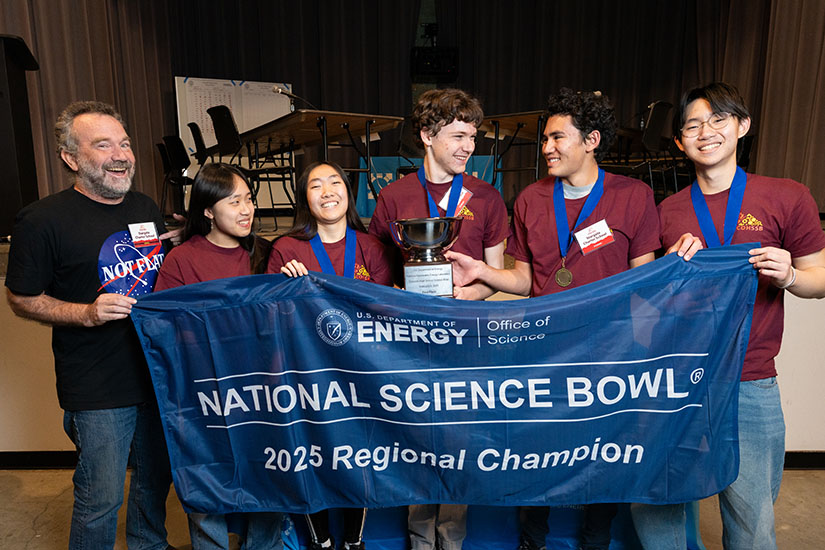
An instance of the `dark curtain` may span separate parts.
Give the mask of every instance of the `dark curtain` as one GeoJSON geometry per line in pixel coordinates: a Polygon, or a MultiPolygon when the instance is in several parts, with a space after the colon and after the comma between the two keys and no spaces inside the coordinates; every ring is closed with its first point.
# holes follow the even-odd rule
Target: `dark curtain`
{"type": "MultiPolygon", "coordinates": [[[[154,145],[163,135],[176,132],[173,75],[291,82],[296,92],[323,109],[398,115],[411,112],[409,54],[416,32],[420,1],[335,0],[1,0],[0,32],[22,36],[38,59],[42,70],[27,74],[40,195],[45,197],[69,183],[54,152],[52,127],[58,112],[72,100],[93,98],[111,102],[125,115],[138,157],[137,189],[159,198],[162,173],[154,145]]],[[[613,99],[621,125],[634,126],[648,102],[661,99],[675,104],[684,88],[718,78],[738,84],[752,110],[757,138],[757,171],[796,178],[808,184],[825,211],[825,172],[817,151],[825,129],[825,4],[819,0],[594,0],[583,2],[468,0],[436,0],[440,45],[459,48],[459,74],[455,84],[480,96],[489,115],[543,108],[547,96],[562,86],[602,90],[613,99]]],[[[396,144],[392,136],[372,151],[377,154],[392,154],[396,144]]]]}
{"type": "MultiPolygon", "coordinates": [[[[322,109],[388,115],[403,115],[411,110],[409,53],[414,41],[419,8],[419,1],[388,2],[380,0],[351,1],[308,0],[297,2],[274,2],[266,0],[240,2],[179,0],[168,4],[170,20],[184,22],[171,37],[172,70],[175,75],[293,83],[295,93],[322,109]]],[[[382,148],[394,151],[397,145],[389,138],[382,148]]]]}
{"type": "Polygon", "coordinates": [[[820,148],[825,142],[825,2],[818,0],[784,0],[771,5],[770,31],[766,40],[767,48],[763,106],[760,113],[760,139],[757,139],[758,155],[757,170],[765,175],[792,178],[805,183],[810,189],[819,206],[820,212],[825,212],[825,164],[820,148]]]}
{"type": "MultiPolygon", "coordinates": [[[[747,103],[752,115],[751,135],[758,136],[760,123],[766,63],[767,38],[770,26],[770,0],[720,0],[698,2],[696,7],[698,71],[699,76],[698,85],[720,80],[736,85],[747,103]]],[[[756,155],[751,154],[751,167],[755,167],[756,155]]]]}
{"type": "Polygon", "coordinates": [[[160,160],[154,155],[153,144],[162,135],[165,126],[160,90],[163,82],[169,78],[168,57],[164,57],[166,14],[156,11],[154,3],[123,0],[4,0],[0,5],[0,32],[22,35],[38,60],[41,70],[27,74],[40,197],[64,189],[71,181],[55,152],[53,126],[57,116],[68,103],[81,99],[95,99],[112,103],[123,114],[133,141],[137,159],[136,189],[155,197],[159,195],[160,160]]]}
{"type": "Polygon", "coordinates": [[[675,101],[686,82],[697,81],[695,2],[679,1],[627,1],[549,2],[538,0],[511,3],[492,0],[442,0],[437,2],[440,45],[458,47],[460,63],[457,85],[474,92],[483,99],[485,112],[492,114],[542,109],[549,95],[564,86],[576,89],[603,91],[614,101],[620,125],[638,124],[638,115],[653,100],[675,101]]]}
{"type": "MultiPolygon", "coordinates": [[[[27,74],[40,197],[65,189],[70,180],[54,151],[53,124],[58,114],[71,100],[96,99],[113,103],[124,116],[134,145],[138,167],[135,188],[159,200],[163,172],[154,145],[164,135],[177,133],[173,76],[178,75],[290,82],[298,93],[323,109],[384,114],[402,114],[410,110],[409,50],[413,45],[419,2],[329,1],[208,0],[3,0],[0,4],[0,33],[22,35],[38,60],[41,71],[27,74]]],[[[395,151],[396,143],[389,139],[374,152],[395,151]]]]}
{"type": "MultiPolygon", "coordinates": [[[[562,87],[585,90],[601,90],[613,100],[620,126],[639,128],[640,118],[650,103],[659,99],[675,103],[684,87],[698,80],[696,44],[696,1],[627,1],[549,2],[538,0],[509,3],[492,0],[437,0],[437,15],[439,23],[439,44],[459,48],[458,87],[472,91],[482,99],[487,115],[543,109],[548,96],[562,87]]],[[[505,178],[504,197],[509,202],[534,179],[533,172],[521,172],[520,176],[505,178]]],[[[533,148],[523,147],[505,155],[505,167],[533,165],[535,152],[533,148]]]]}

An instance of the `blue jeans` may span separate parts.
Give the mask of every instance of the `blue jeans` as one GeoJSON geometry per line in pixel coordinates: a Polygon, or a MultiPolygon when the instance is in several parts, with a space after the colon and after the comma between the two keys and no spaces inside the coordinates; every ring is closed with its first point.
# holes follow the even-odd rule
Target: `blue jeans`
{"type": "Polygon", "coordinates": [[[122,502],[127,465],[132,465],[132,470],[126,520],[126,537],[129,550],[165,550],[167,546],[165,525],[166,501],[171,482],[169,461],[156,403],[145,403],[140,405],[110,409],[75,411],[64,411],[64,430],[76,446],[79,460],[73,477],[74,501],[69,546],[71,550],[100,550],[113,548],[116,540],[117,514],[122,502]]]}
{"type": "MultiPolygon", "coordinates": [[[[729,550],[744,548],[758,550],[776,550],[773,505],[778,496],[783,472],[785,445],[785,428],[777,378],[740,382],[738,420],[740,460],[739,474],[736,480],[718,495],[723,526],[723,546],[729,550]]],[[[683,504],[658,506],[634,504],[631,508],[634,523],[644,548],[659,550],[683,550],[685,546],[685,513],[683,504]]]]}
{"type": "MultiPolygon", "coordinates": [[[[247,523],[241,547],[242,550],[282,550],[283,544],[281,533],[283,514],[270,512],[244,514],[247,523]]],[[[229,540],[226,516],[217,514],[189,513],[188,519],[192,550],[229,550],[229,540]]]]}

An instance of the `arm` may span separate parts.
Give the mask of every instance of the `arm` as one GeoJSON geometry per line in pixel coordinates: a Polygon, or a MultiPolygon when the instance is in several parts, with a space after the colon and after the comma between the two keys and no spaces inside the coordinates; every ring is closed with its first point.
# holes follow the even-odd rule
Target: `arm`
{"type": "Polygon", "coordinates": [[[655,257],[655,252],[651,252],[634,258],[629,261],[629,266],[631,269],[645,264],[654,261],[655,257]]]}
{"type": "Polygon", "coordinates": [[[801,298],[825,298],[825,249],[802,257],[792,258],[787,250],[774,247],[764,247],[749,250],[751,257],[749,261],[758,270],[760,274],[771,278],[771,282],[778,288],[785,288],[793,294],[801,298]]]}
{"type": "Polygon", "coordinates": [[[136,299],[116,294],[100,294],[92,304],[73,303],[62,301],[49,296],[44,293],[34,296],[18,295],[7,289],[7,300],[12,310],[16,315],[51,325],[62,325],[91,327],[101,325],[109,321],[123,319],[130,315],[132,305],[136,303],[136,299]]]}
{"type": "MultiPolygon", "coordinates": [[[[495,293],[496,290],[480,282],[461,287],[456,285],[454,288],[454,297],[458,299],[471,300],[483,300],[495,293]]],[[[493,268],[498,269],[503,269],[504,265],[504,256],[505,240],[498,244],[484,249],[484,263],[493,268]]]]}
{"type": "Polygon", "coordinates": [[[530,293],[532,278],[532,268],[529,263],[516,260],[514,269],[498,269],[479,260],[475,260],[466,255],[451,251],[447,251],[445,255],[453,264],[454,285],[459,286],[465,286],[476,281],[481,282],[496,290],[526,296],[530,293]]]}

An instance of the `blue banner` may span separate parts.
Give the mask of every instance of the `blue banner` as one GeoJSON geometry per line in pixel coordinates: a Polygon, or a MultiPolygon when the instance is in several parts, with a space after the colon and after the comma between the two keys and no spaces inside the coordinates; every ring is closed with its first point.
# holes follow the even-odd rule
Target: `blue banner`
{"type": "Polygon", "coordinates": [[[432,502],[496,505],[581,504],[597,502],[669,503],[696,500],[717,493],[734,480],[738,472],[737,394],[757,282],[745,245],[700,251],[689,263],[673,255],[604,280],[552,296],[504,302],[469,302],[419,295],[377,285],[315,273],[293,280],[281,275],[261,275],[196,284],[141,297],[131,313],[151,370],[165,429],[176,487],[186,510],[219,513],[273,510],[305,512],[334,507],[383,507],[432,502]]]}

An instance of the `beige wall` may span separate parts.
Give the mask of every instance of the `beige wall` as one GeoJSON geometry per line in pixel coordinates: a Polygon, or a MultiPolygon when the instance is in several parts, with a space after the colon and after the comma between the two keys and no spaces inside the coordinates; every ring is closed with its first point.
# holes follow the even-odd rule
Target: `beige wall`
{"type": "Polygon", "coordinates": [[[74,450],[73,445],[62,429],[62,412],[57,401],[53,358],[51,348],[51,328],[18,318],[11,311],[5,298],[5,278],[0,278],[0,284],[3,288],[0,300],[0,370],[0,451],[47,451],[74,450]]]}
{"type": "Polygon", "coordinates": [[[781,351],[777,359],[777,371],[786,423],[786,448],[790,451],[825,451],[825,431],[822,427],[822,420],[825,416],[825,399],[823,393],[825,372],[825,300],[804,300],[786,293],[785,332],[781,351]]]}

